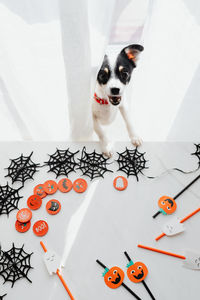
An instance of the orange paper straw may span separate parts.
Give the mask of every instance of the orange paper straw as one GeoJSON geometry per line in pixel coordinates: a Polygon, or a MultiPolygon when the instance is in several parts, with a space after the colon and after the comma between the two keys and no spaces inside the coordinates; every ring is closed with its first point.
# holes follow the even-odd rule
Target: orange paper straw
{"type": "MultiPolygon", "coordinates": [[[[75,300],[70,291],[65,281],[64,280],[64,279],[60,273],[60,271],[58,268],[56,273],[62,283],[68,294],[71,300],[75,300]]],[[[40,241],[40,245],[41,245],[45,253],[46,251],[47,253],[47,249],[42,241],[40,241]]]]}
{"type": "Polygon", "coordinates": [[[163,250],[157,249],[147,246],[141,245],[139,243],[138,247],[141,248],[152,251],[167,255],[175,257],[182,259],[186,259],[186,257],[181,255],[169,252],[163,250]]]}
{"type": "MultiPolygon", "coordinates": [[[[200,211],[200,208],[197,209],[181,220],[180,223],[183,223],[194,215],[200,211]]],[[[157,241],[166,235],[167,234],[163,233],[161,234],[157,237],[154,239],[157,241]]]]}

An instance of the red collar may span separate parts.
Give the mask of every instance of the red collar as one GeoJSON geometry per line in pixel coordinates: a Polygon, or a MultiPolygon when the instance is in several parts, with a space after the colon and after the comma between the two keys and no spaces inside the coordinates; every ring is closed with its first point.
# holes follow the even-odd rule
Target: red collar
{"type": "Polygon", "coordinates": [[[102,104],[108,105],[109,104],[107,100],[102,98],[99,98],[95,92],[94,97],[94,101],[95,99],[97,103],[102,104]]]}

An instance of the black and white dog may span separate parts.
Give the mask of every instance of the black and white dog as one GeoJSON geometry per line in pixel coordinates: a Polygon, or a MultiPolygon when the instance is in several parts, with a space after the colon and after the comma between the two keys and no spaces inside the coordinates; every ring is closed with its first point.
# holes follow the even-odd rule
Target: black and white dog
{"type": "Polygon", "coordinates": [[[112,123],[116,116],[117,111],[119,107],[119,109],[127,127],[128,133],[132,143],[136,146],[141,145],[141,140],[136,134],[131,122],[128,111],[127,111],[124,99],[122,100],[123,93],[125,88],[130,81],[133,69],[136,67],[136,62],[141,51],[143,51],[143,46],[137,44],[133,44],[126,47],[119,53],[117,55],[113,55],[105,54],[104,60],[100,69],[98,73],[94,99],[92,106],[94,129],[98,136],[100,141],[101,147],[103,154],[108,157],[112,157],[112,148],[106,135],[101,125],[106,125],[112,123]]]}

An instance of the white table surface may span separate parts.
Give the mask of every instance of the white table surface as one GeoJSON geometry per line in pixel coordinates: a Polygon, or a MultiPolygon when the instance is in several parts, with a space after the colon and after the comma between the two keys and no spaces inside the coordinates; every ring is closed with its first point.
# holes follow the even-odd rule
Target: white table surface
{"type": "MultiPolygon", "coordinates": [[[[137,248],[138,243],[155,247],[184,255],[184,249],[191,249],[200,250],[200,215],[196,215],[185,223],[186,231],[174,237],[165,237],[158,242],[154,240],[157,235],[161,233],[161,226],[171,217],[160,215],[153,221],[152,216],[157,210],[157,201],[159,197],[166,194],[172,196],[177,193],[199,173],[185,175],[177,172],[170,172],[154,180],[149,179],[140,174],[138,183],[134,177],[128,177],[128,188],[122,192],[115,190],[112,183],[115,176],[124,174],[117,171],[117,162],[110,166],[114,173],[106,173],[104,179],[97,179],[91,182],[89,178],[85,177],[88,183],[88,190],[82,194],[78,194],[73,191],[65,194],[58,191],[53,197],[60,201],[62,205],[62,209],[59,214],[54,216],[48,215],[45,209],[46,202],[52,198],[50,195],[44,198],[42,207],[38,210],[33,212],[32,224],[39,219],[46,219],[49,225],[49,231],[47,235],[41,238],[34,235],[31,229],[22,235],[15,230],[16,211],[11,212],[9,216],[0,215],[0,240],[3,251],[11,248],[13,241],[18,248],[24,243],[25,251],[34,253],[30,261],[34,269],[29,271],[29,278],[33,281],[32,285],[25,279],[18,280],[12,289],[10,282],[2,283],[4,278],[0,277],[0,295],[7,293],[5,300],[70,299],[56,276],[49,276],[42,260],[43,251],[39,243],[41,239],[47,247],[55,250],[65,260],[65,267],[62,272],[63,276],[76,300],[122,300],[135,299],[122,287],[112,291],[104,283],[102,275],[103,270],[96,262],[97,258],[109,267],[117,265],[126,271],[127,261],[123,253],[125,249],[134,260],[142,261],[148,266],[149,272],[146,282],[152,291],[156,299],[165,300],[195,300],[199,298],[200,288],[200,272],[187,269],[182,266],[182,260],[137,248]]],[[[198,159],[190,154],[195,151],[195,146],[191,143],[144,143],[138,151],[145,152],[149,168],[143,172],[147,175],[156,175],[171,167],[177,167],[187,170],[194,170],[197,166],[198,159]]],[[[42,163],[48,160],[48,154],[53,154],[57,148],[74,150],[81,149],[83,145],[87,145],[87,150],[99,149],[99,145],[94,143],[47,143],[18,142],[14,143],[0,143],[0,185],[5,185],[7,180],[11,186],[11,180],[3,177],[8,173],[5,169],[10,163],[9,158],[17,158],[22,153],[28,156],[33,149],[32,161],[42,163]]],[[[200,182],[197,182],[177,200],[178,208],[174,215],[182,218],[200,206],[200,182]]],[[[20,191],[20,195],[24,196],[19,203],[19,208],[26,207],[27,198],[32,194],[34,186],[49,179],[55,179],[55,174],[47,172],[48,168],[44,167],[34,175],[34,180],[27,181],[24,188],[20,191]]],[[[131,288],[143,299],[151,299],[142,284],[135,284],[129,281],[126,276],[124,282],[131,288]]],[[[117,143],[114,148],[120,152],[125,150],[125,146],[132,148],[129,143],[117,143]]],[[[71,180],[80,177],[81,171],[68,175],[71,180]]],[[[13,187],[18,187],[19,183],[14,183],[13,187]]],[[[118,159],[116,152],[113,158],[118,159]]]]}

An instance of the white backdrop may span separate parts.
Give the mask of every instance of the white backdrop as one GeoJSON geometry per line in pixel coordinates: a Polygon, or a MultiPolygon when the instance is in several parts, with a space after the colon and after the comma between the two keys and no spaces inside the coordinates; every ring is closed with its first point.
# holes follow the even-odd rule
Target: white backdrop
{"type": "MultiPolygon", "coordinates": [[[[145,47],[139,66],[133,77],[133,88],[129,96],[132,106],[132,115],[135,126],[144,140],[164,140],[168,139],[191,140],[198,139],[199,115],[200,107],[198,99],[200,92],[198,88],[198,76],[192,80],[198,70],[200,38],[198,18],[198,0],[193,0],[191,6],[187,0],[151,0],[147,9],[148,2],[144,0],[142,7],[144,14],[138,22],[137,11],[134,7],[140,7],[141,0],[107,1],[90,0],[86,1],[70,1],[58,0],[30,1],[0,0],[0,123],[1,127],[0,140],[50,140],[85,139],[90,138],[92,130],[91,108],[89,104],[93,90],[95,76],[104,54],[106,44],[115,41],[120,42],[120,36],[112,36],[112,32],[121,33],[121,45],[140,41],[142,30],[142,21],[146,19],[145,30],[141,40],[145,47]],[[133,36],[126,34],[123,41],[123,19],[119,17],[124,8],[130,11],[129,24],[132,16],[133,24],[138,24],[140,34],[133,36]],[[136,39],[128,41],[127,36],[136,39]]],[[[115,123],[110,130],[112,138],[124,140],[128,137],[122,120],[119,116],[116,121],[119,131],[114,131],[115,123]]]]}

